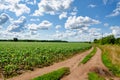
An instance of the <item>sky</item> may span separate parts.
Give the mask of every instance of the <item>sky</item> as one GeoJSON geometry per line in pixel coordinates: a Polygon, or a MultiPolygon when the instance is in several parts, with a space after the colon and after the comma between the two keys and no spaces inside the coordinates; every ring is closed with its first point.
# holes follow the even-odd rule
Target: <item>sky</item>
{"type": "Polygon", "coordinates": [[[16,38],[20,39],[49,40],[57,40],[76,41],[93,41],[94,39],[98,39],[102,37],[103,36],[113,35],[117,38],[119,38],[120,36],[120,0],[0,0],[0,39],[12,39],[16,37],[16,38]]]}

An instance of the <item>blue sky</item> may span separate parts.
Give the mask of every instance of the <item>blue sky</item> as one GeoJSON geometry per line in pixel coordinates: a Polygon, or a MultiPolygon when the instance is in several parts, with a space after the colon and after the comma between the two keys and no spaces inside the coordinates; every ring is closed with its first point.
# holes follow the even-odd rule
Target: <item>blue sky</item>
{"type": "Polygon", "coordinates": [[[113,34],[116,38],[120,36],[120,0],[0,0],[0,39],[14,39],[12,38],[16,37],[19,39],[26,39],[51,40],[58,40],[77,41],[91,41],[97,38],[97,39],[102,37],[102,33],[104,37],[105,36],[113,34]]]}

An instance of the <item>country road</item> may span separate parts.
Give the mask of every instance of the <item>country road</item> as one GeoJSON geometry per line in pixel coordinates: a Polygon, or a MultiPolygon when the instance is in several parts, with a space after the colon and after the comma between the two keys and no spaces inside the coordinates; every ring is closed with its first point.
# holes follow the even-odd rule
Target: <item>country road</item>
{"type": "Polygon", "coordinates": [[[88,73],[92,71],[96,72],[101,75],[105,77],[106,79],[107,80],[111,79],[114,80],[120,80],[120,78],[114,77],[104,65],[102,62],[101,57],[101,51],[98,47],[97,50],[96,54],[85,64],[82,64],[78,66],[78,65],[83,58],[90,53],[93,49],[92,47],[90,50],[80,53],[72,57],[71,58],[61,62],[53,64],[53,65],[46,67],[42,68],[38,68],[33,71],[26,72],[22,74],[12,78],[6,80],[30,80],[41,75],[48,73],[54,70],[56,70],[63,67],[69,67],[70,69],[70,73],[69,75],[62,78],[61,80],[88,80],[88,73]]]}

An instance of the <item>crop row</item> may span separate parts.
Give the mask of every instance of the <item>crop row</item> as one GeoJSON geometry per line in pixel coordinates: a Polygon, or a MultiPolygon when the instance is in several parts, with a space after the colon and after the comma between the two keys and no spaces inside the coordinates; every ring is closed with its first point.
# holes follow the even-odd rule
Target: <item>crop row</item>
{"type": "Polygon", "coordinates": [[[28,70],[32,70],[36,67],[42,67],[51,65],[56,62],[58,62],[67,58],[81,51],[83,51],[90,48],[91,46],[90,44],[86,43],[48,43],[32,42],[0,42],[0,69],[2,70],[3,74],[5,77],[12,76],[17,74],[21,74],[23,71],[28,70]]]}

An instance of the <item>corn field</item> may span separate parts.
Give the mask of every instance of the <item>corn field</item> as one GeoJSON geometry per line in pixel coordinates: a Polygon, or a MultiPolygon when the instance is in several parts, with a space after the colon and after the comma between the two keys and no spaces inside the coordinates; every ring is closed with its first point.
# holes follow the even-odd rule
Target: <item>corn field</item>
{"type": "Polygon", "coordinates": [[[34,68],[40,68],[42,67],[51,65],[62,60],[64,60],[81,51],[83,51],[88,49],[92,46],[90,44],[86,43],[52,43],[42,42],[44,43],[40,42],[0,42],[0,69],[2,72],[2,73],[4,76],[5,77],[13,76],[23,73],[23,71],[28,70],[34,70],[34,68]]]}

